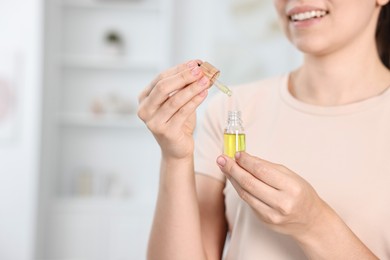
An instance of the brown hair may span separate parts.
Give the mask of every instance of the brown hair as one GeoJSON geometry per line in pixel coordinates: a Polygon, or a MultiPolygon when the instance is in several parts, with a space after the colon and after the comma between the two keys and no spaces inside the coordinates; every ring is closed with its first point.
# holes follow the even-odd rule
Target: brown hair
{"type": "Polygon", "coordinates": [[[376,33],[376,40],[380,57],[385,66],[390,69],[390,4],[386,4],[386,5],[382,7],[379,17],[376,33]]]}

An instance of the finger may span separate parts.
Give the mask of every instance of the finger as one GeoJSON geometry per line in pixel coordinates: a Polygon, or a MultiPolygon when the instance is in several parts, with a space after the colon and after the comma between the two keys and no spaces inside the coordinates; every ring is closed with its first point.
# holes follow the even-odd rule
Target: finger
{"type": "Polygon", "coordinates": [[[199,64],[201,64],[204,62],[198,59],[194,59],[184,63],[180,64],[169,69],[162,73],[154,79],[151,83],[152,86],[154,86],[158,83],[157,82],[164,78],[170,77],[175,75],[179,73],[184,70],[188,69],[192,69],[199,66],[199,64]]]}
{"type": "Polygon", "coordinates": [[[270,162],[265,160],[263,160],[257,157],[252,156],[245,152],[238,152],[235,157],[237,164],[241,166],[244,169],[249,172],[258,179],[270,186],[280,190],[284,188],[285,184],[288,180],[286,173],[282,166],[270,162]]]}
{"type": "Polygon", "coordinates": [[[194,114],[196,110],[199,106],[205,99],[206,98],[208,93],[207,89],[200,93],[188,102],[175,113],[170,120],[170,124],[174,127],[178,127],[183,125],[188,118],[194,114]]]}
{"type": "Polygon", "coordinates": [[[176,114],[178,114],[182,117],[193,113],[192,109],[197,107],[200,103],[196,101],[202,101],[203,96],[196,97],[200,94],[205,90],[209,87],[210,83],[209,79],[205,75],[201,79],[191,84],[187,87],[179,91],[165,102],[155,114],[155,116],[166,122],[176,114]],[[195,96],[195,100],[191,100],[194,98],[195,96]],[[185,106],[188,102],[188,106],[185,106]]]}
{"type": "Polygon", "coordinates": [[[139,102],[139,103],[147,97],[158,82],[165,78],[170,77],[177,74],[182,71],[188,69],[192,69],[202,63],[202,61],[197,59],[195,60],[191,60],[187,62],[173,67],[161,73],[154,79],[152,81],[140,94],[138,98],[139,102]]]}
{"type": "Polygon", "coordinates": [[[170,98],[172,92],[177,91],[186,87],[200,79],[203,75],[202,70],[197,65],[192,69],[186,69],[172,76],[163,79],[158,82],[156,86],[152,89],[150,93],[143,101],[140,105],[140,117],[146,122],[160,107],[160,106],[170,98]]]}
{"type": "Polygon", "coordinates": [[[206,89],[194,97],[188,102],[185,104],[172,115],[165,113],[160,110],[155,114],[153,116],[149,121],[148,119],[147,125],[149,129],[161,129],[158,131],[165,131],[165,127],[161,128],[160,126],[169,126],[173,129],[178,128],[182,128],[186,120],[188,120],[190,116],[195,116],[195,111],[199,105],[203,102],[207,95],[207,89],[206,89]]]}
{"type": "Polygon", "coordinates": [[[276,189],[263,182],[254,176],[249,172],[242,168],[233,160],[227,156],[223,155],[218,158],[217,162],[221,169],[228,178],[228,179],[237,183],[240,188],[239,192],[243,192],[248,193],[269,206],[273,208],[277,207],[280,200],[280,192],[276,189]]]}
{"type": "Polygon", "coordinates": [[[254,196],[250,193],[243,189],[242,188],[234,179],[230,179],[230,181],[237,192],[237,193],[241,199],[247,203],[263,221],[267,223],[272,224],[280,223],[282,219],[281,216],[278,211],[268,205],[261,200],[254,196]]]}

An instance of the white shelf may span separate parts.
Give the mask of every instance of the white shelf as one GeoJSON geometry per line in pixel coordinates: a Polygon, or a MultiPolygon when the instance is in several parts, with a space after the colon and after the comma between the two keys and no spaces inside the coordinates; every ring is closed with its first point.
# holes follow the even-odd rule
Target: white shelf
{"type": "Polygon", "coordinates": [[[124,197],[116,197],[109,192],[102,192],[98,187],[88,196],[78,196],[75,187],[80,168],[91,167],[93,172],[93,185],[104,184],[105,176],[142,172],[151,173],[158,171],[159,152],[158,147],[143,122],[135,114],[133,107],[141,88],[155,75],[168,66],[171,62],[173,23],[173,1],[169,0],[45,0],[45,54],[47,61],[45,80],[47,122],[44,129],[48,136],[45,142],[43,169],[43,188],[54,191],[45,195],[42,219],[42,245],[47,245],[38,252],[42,259],[92,259],[96,260],[117,259],[145,259],[145,248],[153,214],[156,194],[141,185],[154,186],[158,183],[158,175],[140,174],[133,176],[126,175],[119,181],[130,182],[128,196],[124,197]],[[104,34],[110,30],[121,32],[124,42],[122,55],[115,55],[104,42],[104,34]],[[110,103],[110,93],[119,97],[118,105],[110,103]],[[129,250],[128,244],[135,245],[129,250]]]}
{"type": "Polygon", "coordinates": [[[111,70],[124,70],[156,72],[159,69],[155,62],[151,62],[149,63],[145,62],[141,62],[129,61],[123,58],[118,57],[106,56],[93,56],[87,57],[72,55],[64,55],[59,57],[59,62],[62,66],[70,68],[85,69],[111,70]]]}
{"type": "Polygon", "coordinates": [[[118,128],[118,129],[122,128],[141,129],[145,128],[144,124],[141,121],[136,115],[103,115],[81,114],[64,114],[59,117],[59,123],[61,126],[76,127],[82,127],[105,128],[118,128]]]}
{"type": "Polygon", "coordinates": [[[57,2],[61,5],[65,7],[72,8],[99,9],[105,10],[110,9],[125,11],[132,11],[136,12],[140,11],[147,12],[159,12],[160,10],[157,1],[135,0],[64,0],[57,2]]]}

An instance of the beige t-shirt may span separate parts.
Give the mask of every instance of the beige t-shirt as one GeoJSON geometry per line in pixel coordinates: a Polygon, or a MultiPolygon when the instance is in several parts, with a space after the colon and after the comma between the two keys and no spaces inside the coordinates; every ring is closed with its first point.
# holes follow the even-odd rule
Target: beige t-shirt
{"type": "MultiPolygon", "coordinates": [[[[390,259],[390,88],[378,96],[362,101],[346,105],[330,107],[323,107],[306,104],[294,98],[289,92],[287,87],[288,75],[252,83],[234,88],[234,96],[239,103],[246,135],[247,152],[251,154],[275,163],[283,164],[307,180],[324,200],[334,209],[361,240],[381,259],[390,259]]],[[[195,172],[207,175],[225,183],[224,191],[226,208],[226,217],[229,225],[230,241],[227,246],[225,259],[243,260],[260,259],[305,259],[303,253],[294,240],[287,236],[276,233],[265,226],[256,216],[250,207],[238,197],[235,190],[221,172],[215,162],[217,157],[223,150],[223,133],[231,100],[222,94],[210,101],[204,119],[197,132],[195,159],[195,172]]]]}

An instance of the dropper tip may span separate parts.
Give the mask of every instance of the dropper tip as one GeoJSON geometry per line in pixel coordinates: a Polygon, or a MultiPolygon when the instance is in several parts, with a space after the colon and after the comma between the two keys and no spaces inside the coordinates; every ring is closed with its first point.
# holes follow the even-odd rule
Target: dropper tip
{"type": "Polygon", "coordinates": [[[214,84],[217,88],[230,97],[231,95],[232,97],[232,92],[228,87],[217,80],[215,78],[214,84]]]}

